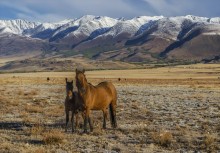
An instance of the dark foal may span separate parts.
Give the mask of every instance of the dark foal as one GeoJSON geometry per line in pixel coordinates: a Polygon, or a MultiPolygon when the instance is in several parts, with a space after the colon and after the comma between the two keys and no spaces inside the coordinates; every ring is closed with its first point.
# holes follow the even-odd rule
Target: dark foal
{"type": "Polygon", "coordinates": [[[67,77],[66,79],[66,94],[65,105],[66,121],[66,125],[65,130],[67,133],[67,129],[69,120],[69,112],[72,112],[71,117],[72,132],[74,132],[75,128],[78,126],[79,112],[82,111],[82,104],[83,104],[80,100],[80,98],[77,92],[73,92],[73,81],[69,82],[67,81],[67,77]],[[76,117],[76,121],[74,123],[74,116],[76,117]]]}

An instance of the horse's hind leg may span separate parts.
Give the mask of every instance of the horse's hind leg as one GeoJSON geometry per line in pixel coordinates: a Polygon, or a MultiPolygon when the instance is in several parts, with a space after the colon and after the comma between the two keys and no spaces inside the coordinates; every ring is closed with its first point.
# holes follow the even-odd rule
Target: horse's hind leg
{"type": "Polygon", "coordinates": [[[107,113],[106,109],[102,110],[103,112],[103,129],[106,129],[106,125],[107,113]]]}
{"type": "Polygon", "coordinates": [[[67,128],[69,120],[69,111],[66,111],[66,123],[65,132],[67,132],[67,128]]]}
{"type": "Polygon", "coordinates": [[[117,124],[116,115],[116,106],[113,107],[114,120],[114,128],[117,128],[117,124]]]}
{"type": "Polygon", "coordinates": [[[84,133],[87,133],[87,126],[88,118],[89,117],[85,116],[84,121],[84,133]]]}
{"type": "Polygon", "coordinates": [[[113,105],[113,110],[114,122],[113,121],[114,125],[114,126],[112,127],[117,128],[117,124],[116,115],[116,105],[113,105]]]}
{"type": "Polygon", "coordinates": [[[93,132],[93,126],[92,121],[90,116],[88,119],[90,128],[90,132],[93,132]]]}

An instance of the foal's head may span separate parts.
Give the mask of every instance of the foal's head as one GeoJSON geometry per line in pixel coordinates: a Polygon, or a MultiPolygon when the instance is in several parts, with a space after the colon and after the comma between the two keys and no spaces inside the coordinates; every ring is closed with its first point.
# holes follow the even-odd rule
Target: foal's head
{"type": "Polygon", "coordinates": [[[76,69],[76,85],[78,89],[80,94],[84,94],[86,91],[87,80],[84,73],[86,72],[83,70],[81,71],[76,69]]]}
{"type": "Polygon", "coordinates": [[[73,81],[69,82],[67,81],[67,77],[66,80],[66,93],[68,97],[72,97],[73,93],[73,81]]]}

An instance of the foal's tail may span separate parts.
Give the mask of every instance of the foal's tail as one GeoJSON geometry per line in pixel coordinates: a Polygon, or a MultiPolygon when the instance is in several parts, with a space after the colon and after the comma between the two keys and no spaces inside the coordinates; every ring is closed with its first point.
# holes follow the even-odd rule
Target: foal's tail
{"type": "Polygon", "coordinates": [[[109,109],[110,116],[111,124],[113,128],[117,128],[116,115],[116,105],[114,105],[113,101],[111,104],[110,102],[109,109]]]}

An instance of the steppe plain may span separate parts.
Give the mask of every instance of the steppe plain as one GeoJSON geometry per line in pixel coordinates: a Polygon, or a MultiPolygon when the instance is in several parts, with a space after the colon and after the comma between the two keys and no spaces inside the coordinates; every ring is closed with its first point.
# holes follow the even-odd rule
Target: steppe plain
{"type": "Polygon", "coordinates": [[[65,79],[74,80],[75,76],[75,71],[69,72],[47,72],[25,73],[0,73],[0,152],[33,152],[37,153],[52,152],[62,153],[67,152],[220,152],[220,64],[197,64],[193,65],[170,66],[164,67],[143,69],[86,71],[86,75],[89,82],[95,85],[102,81],[112,81],[116,88],[118,93],[117,117],[118,129],[111,129],[109,117],[106,130],[102,129],[102,111],[93,111],[92,115],[94,127],[94,131],[88,134],[83,134],[82,123],[82,118],[80,121],[80,127],[73,134],[69,125],[69,132],[64,132],[65,116],[64,110],[65,88],[65,79]]]}

